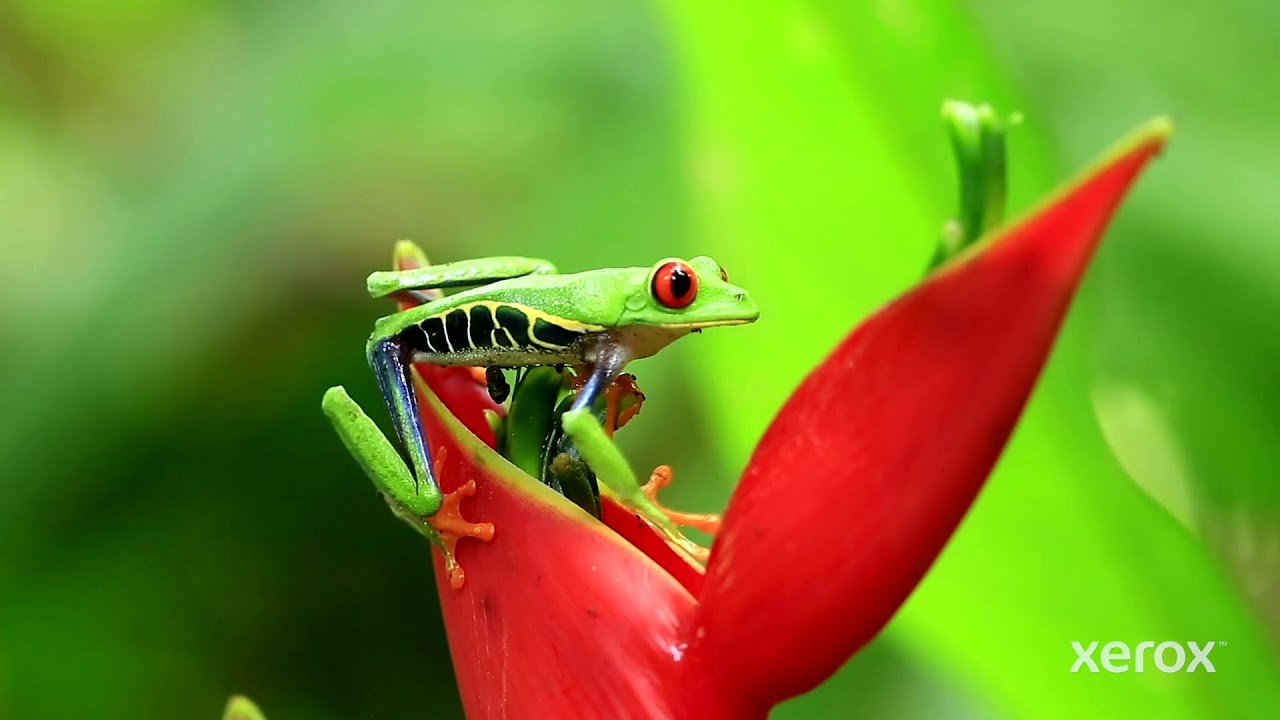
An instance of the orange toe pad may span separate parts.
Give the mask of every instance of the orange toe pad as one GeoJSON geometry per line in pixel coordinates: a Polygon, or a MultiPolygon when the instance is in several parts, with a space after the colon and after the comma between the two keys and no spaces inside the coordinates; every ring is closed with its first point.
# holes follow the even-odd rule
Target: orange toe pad
{"type": "Polygon", "coordinates": [[[446,571],[451,587],[456,590],[461,588],[465,581],[465,572],[456,560],[456,549],[458,541],[466,536],[487,542],[494,537],[495,529],[493,523],[473,523],[463,518],[460,508],[461,501],[475,494],[477,489],[475,481],[471,480],[454,491],[445,494],[440,509],[426,520],[440,537],[445,561],[446,571]]]}

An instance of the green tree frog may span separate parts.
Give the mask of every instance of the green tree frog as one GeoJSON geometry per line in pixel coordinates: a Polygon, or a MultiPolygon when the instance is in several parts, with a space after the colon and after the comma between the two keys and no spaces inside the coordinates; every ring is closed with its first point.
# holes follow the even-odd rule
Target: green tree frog
{"type": "MultiPolygon", "coordinates": [[[[701,550],[681,533],[673,521],[642,492],[640,482],[590,409],[631,360],[651,356],[679,338],[705,328],[749,323],[757,320],[760,311],[745,290],[729,283],[727,273],[712,258],[663,259],[651,267],[601,269],[562,275],[546,260],[520,257],[492,257],[391,272],[374,272],[367,280],[372,297],[410,295],[424,304],[378,319],[366,351],[410,465],[416,494],[404,509],[425,519],[440,510],[443,496],[433,472],[432,456],[424,435],[409,368],[415,363],[501,368],[566,365],[582,368],[587,376],[570,409],[562,415],[562,429],[613,498],[657,527],[667,538],[692,554],[701,550]],[[444,288],[467,288],[443,298],[433,291],[444,288]]],[[[343,434],[344,414],[330,413],[343,434]]]]}

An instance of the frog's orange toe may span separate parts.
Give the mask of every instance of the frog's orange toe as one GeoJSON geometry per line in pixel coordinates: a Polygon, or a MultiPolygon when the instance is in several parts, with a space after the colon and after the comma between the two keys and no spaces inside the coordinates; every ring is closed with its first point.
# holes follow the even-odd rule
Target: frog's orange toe
{"type": "Polygon", "coordinates": [[[492,523],[473,523],[462,517],[460,506],[462,500],[475,494],[477,489],[475,481],[471,480],[455,490],[444,495],[440,509],[427,519],[428,524],[434,529],[440,538],[450,585],[455,590],[459,589],[465,584],[465,572],[456,560],[456,549],[458,541],[466,536],[487,542],[493,539],[495,528],[492,523]]]}
{"type": "Polygon", "coordinates": [[[684,527],[691,527],[711,535],[716,534],[721,526],[721,518],[718,514],[702,513],[691,513],[674,510],[666,507],[659,502],[657,498],[658,492],[671,484],[675,473],[669,466],[661,465],[654,469],[649,480],[641,489],[653,504],[675,524],[684,527]]]}

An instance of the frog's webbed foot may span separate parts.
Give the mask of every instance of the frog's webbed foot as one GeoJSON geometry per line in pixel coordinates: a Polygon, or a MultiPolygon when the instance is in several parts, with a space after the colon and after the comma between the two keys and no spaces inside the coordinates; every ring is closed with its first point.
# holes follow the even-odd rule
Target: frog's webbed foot
{"type": "Polygon", "coordinates": [[[682,527],[690,527],[701,531],[709,535],[716,535],[721,525],[722,519],[720,515],[712,513],[692,513],[675,510],[662,505],[657,498],[658,492],[670,485],[674,477],[674,472],[668,465],[660,465],[651,473],[649,481],[641,487],[641,491],[646,495],[653,504],[675,524],[682,527]]]}
{"type": "MultiPolygon", "coordinates": [[[[473,523],[463,517],[460,506],[463,500],[475,494],[477,487],[474,480],[469,480],[455,490],[444,494],[440,509],[434,514],[424,519],[437,536],[437,544],[444,558],[445,572],[454,591],[462,588],[465,581],[465,572],[456,559],[457,542],[468,536],[488,543],[496,533],[494,523],[473,523]]],[[[437,475],[440,469],[439,465],[445,456],[445,450],[442,446],[436,453],[437,475]]]]}

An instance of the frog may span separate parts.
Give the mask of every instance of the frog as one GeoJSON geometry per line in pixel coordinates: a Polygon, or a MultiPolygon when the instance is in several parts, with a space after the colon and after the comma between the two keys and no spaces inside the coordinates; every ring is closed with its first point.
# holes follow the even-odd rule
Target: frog
{"type": "MultiPolygon", "coordinates": [[[[411,368],[418,363],[479,368],[489,371],[512,368],[573,367],[581,373],[581,383],[568,409],[556,413],[563,432],[611,499],[648,522],[672,544],[693,557],[703,557],[706,551],[684,535],[670,515],[648,496],[593,408],[630,362],[653,356],[677,340],[709,328],[749,324],[759,319],[759,308],[746,290],[730,282],[724,268],[711,257],[664,258],[647,267],[604,268],[562,274],[546,259],[515,256],[499,256],[373,273],[367,278],[367,290],[373,298],[402,298],[418,304],[378,319],[366,345],[366,355],[381,392],[412,479],[413,491],[397,497],[398,514],[428,519],[439,512],[446,499],[435,476],[433,458],[424,434],[411,368]]],[[[341,397],[326,395],[326,409],[344,440],[369,431],[359,413],[338,407],[347,400],[344,390],[341,397]]]]}

